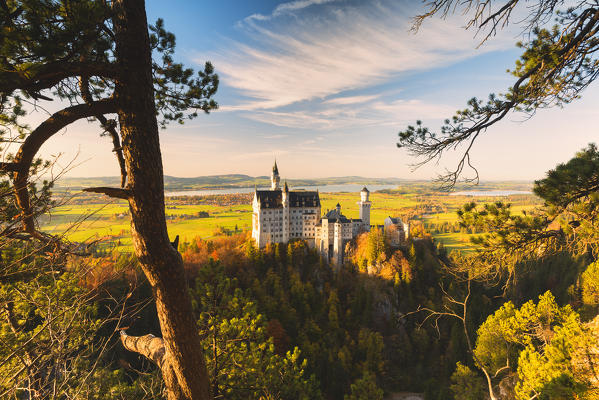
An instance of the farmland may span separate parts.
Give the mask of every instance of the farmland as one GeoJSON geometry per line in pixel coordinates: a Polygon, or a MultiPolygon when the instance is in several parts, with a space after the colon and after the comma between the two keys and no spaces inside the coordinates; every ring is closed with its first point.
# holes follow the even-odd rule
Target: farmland
{"type": "MultiPolygon", "coordinates": [[[[538,199],[532,195],[518,195],[506,197],[485,197],[453,196],[416,185],[405,185],[392,190],[371,193],[372,208],[371,215],[371,225],[382,225],[386,216],[397,216],[414,221],[414,225],[420,225],[436,239],[441,242],[449,249],[464,251],[473,250],[469,240],[470,235],[459,230],[456,211],[465,203],[471,201],[488,202],[501,200],[512,203],[514,212],[518,213],[532,208],[539,204],[538,199]]],[[[76,197],[67,204],[56,207],[50,215],[44,217],[41,222],[42,228],[49,233],[64,234],[67,239],[74,242],[85,242],[96,241],[103,247],[117,247],[123,251],[129,251],[131,245],[128,208],[124,201],[114,201],[101,197],[76,197]]],[[[183,241],[199,237],[206,239],[234,232],[251,230],[251,194],[237,194],[220,196],[167,198],[166,210],[168,229],[172,239],[178,234],[183,241]]],[[[337,203],[341,204],[343,213],[350,218],[358,218],[358,209],[356,203],[359,199],[358,193],[320,193],[322,212],[334,208],[337,203]]]]}

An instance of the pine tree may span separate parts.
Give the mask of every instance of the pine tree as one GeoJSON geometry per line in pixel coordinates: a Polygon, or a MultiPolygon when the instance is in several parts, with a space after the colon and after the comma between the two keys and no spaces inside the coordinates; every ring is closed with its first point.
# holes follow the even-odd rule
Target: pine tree
{"type": "Polygon", "coordinates": [[[399,133],[398,147],[405,147],[413,154],[422,158],[422,163],[437,161],[442,154],[460,144],[466,144],[465,149],[458,161],[456,167],[439,178],[445,186],[453,187],[462,175],[465,168],[471,168],[474,176],[468,177],[466,181],[478,181],[478,171],[472,166],[470,154],[474,141],[491,127],[515,112],[523,112],[528,116],[533,115],[539,109],[564,105],[580,98],[582,91],[596,80],[599,63],[599,6],[597,2],[580,0],[569,2],[555,0],[526,2],[521,0],[510,0],[494,2],[483,2],[476,0],[435,0],[427,3],[428,10],[415,18],[415,29],[419,28],[426,20],[434,16],[446,17],[454,13],[463,13],[467,19],[464,25],[477,31],[483,39],[481,44],[495,36],[497,31],[510,25],[515,25],[522,33],[523,40],[516,45],[523,50],[511,73],[515,78],[514,84],[501,94],[490,94],[487,101],[473,98],[468,101],[466,109],[458,110],[452,118],[446,119],[443,126],[436,132],[425,127],[420,120],[399,133]]]}
{"type": "MultiPolygon", "coordinates": [[[[210,399],[209,381],[192,313],[181,256],[172,245],[167,232],[164,205],[163,173],[158,133],[158,114],[161,125],[197,115],[198,109],[207,112],[217,107],[211,98],[217,89],[218,79],[209,63],[195,77],[193,71],[173,61],[175,37],[164,29],[162,21],[158,21],[148,32],[144,0],[118,0],[111,2],[88,0],[16,0],[2,3],[0,11],[0,115],[3,139],[11,140],[10,132],[17,132],[23,140],[16,154],[8,156],[0,169],[12,179],[16,202],[21,210],[22,225],[5,233],[15,237],[29,236],[48,243],[55,240],[38,231],[34,218],[35,214],[28,183],[40,147],[56,133],[78,120],[95,118],[112,140],[121,172],[121,188],[90,188],[86,190],[127,200],[130,208],[133,242],[140,264],[153,289],[164,342],[161,352],[145,353],[160,366],[170,399],[210,399]],[[27,113],[24,103],[39,105],[50,100],[51,95],[69,104],[30,131],[21,120],[27,113]],[[152,59],[152,51],[159,55],[159,59],[152,59]],[[193,110],[185,116],[186,109],[193,110]]],[[[136,338],[123,336],[123,343],[131,350],[142,348],[135,346],[136,338]]]]}

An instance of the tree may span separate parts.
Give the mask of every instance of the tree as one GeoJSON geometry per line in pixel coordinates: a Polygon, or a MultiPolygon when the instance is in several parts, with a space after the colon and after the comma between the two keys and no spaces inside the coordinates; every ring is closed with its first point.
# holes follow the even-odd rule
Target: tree
{"type": "Polygon", "coordinates": [[[526,17],[518,17],[516,24],[521,26],[523,41],[516,44],[524,50],[511,73],[516,77],[515,83],[503,94],[490,94],[487,102],[474,98],[468,101],[468,108],[456,112],[452,119],[447,119],[439,132],[429,130],[419,121],[399,133],[398,147],[406,148],[412,154],[421,158],[419,165],[425,164],[442,156],[446,151],[464,144],[465,149],[455,168],[438,178],[445,187],[453,187],[463,174],[465,168],[471,168],[475,175],[464,180],[478,182],[478,172],[470,161],[470,151],[474,142],[481,134],[511,113],[518,111],[532,116],[538,109],[564,105],[580,97],[582,91],[599,76],[599,4],[595,1],[578,0],[574,2],[562,0],[536,1],[532,4],[521,0],[505,0],[501,2],[466,0],[435,0],[428,3],[429,11],[415,18],[414,30],[419,29],[425,20],[433,16],[445,17],[455,12],[462,12],[469,15],[466,27],[474,29],[483,36],[482,45],[504,27],[513,23],[513,13],[522,10],[526,17]],[[550,28],[545,26],[555,18],[556,24],[550,28]]]}
{"type": "Polygon", "coordinates": [[[236,280],[226,277],[223,266],[211,259],[199,272],[193,294],[194,305],[198,312],[198,322],[203,345],[208,355],[208,367],[211,376],[214,396],[230,399],[319,399],[321,395],[313,377],[307,377],[305,371],[308,360],[302,358],[297,347],[282,356],[276,354],[273,339],[267,337],[267,325],[263,316],[258,313],[256,304],[249,299],[238,286],[236,280]]]}
{"type": "Polygon", "coordinates": [[[582,296],[582,300],[584,304],[588,305],[595,306],[599,305],[599,264],[596,260],[595,262],[590,264],[585,271],[581,275],[582,296]]]}
{"type": "Polygon", "coordinates": [[[459,362],[456,365],[456,369],[451,378],[452,384],[450,388],[456,399],[465,400],[477,400],[485,397],[485,384],[483,379],[467,366],[459,362]]]}
{"type": "Polygon", "coordinates": [[[486,233],[473,238],[473,242],[481,246],[479,253],[480,264],[488,265],[490,275],[496,274],[508,268],[508,281],[514,278],[514,265],[523,260],[538,259],[561,252],[565,252],[577,255],[585,254],[595,261],[599,253],[599,219],[597,215],[599,181],[599,152],[593,143],[586,148],[580,151],[570,161],[558,165],[547,173],[545,178],[536,181],[533,189],[535,194],[544,200],[544,205],[536,210],[519,215],[511,212],[510,204],[499,202],[479,206],[474,203],[465,204],[458,212],[460,224],[474,231],[482,231],[486,233]]]}
{"type": "Polygon", "coordinates": [[[365,372],[363,376],[351,384],[351,394],[345,396],[345,400],[382,400],[384,392],[377,386],[376,382],[376,378],[373,374],[369,372],[365,372]]]}
{"type": "Polygon", "coordinates": [[[517,310],[511,302],[506,303],[480,326],[474,352],[486,369],[493,371],[495,376],[508,372],[517,373],[517,382],[514,389],[517,398],[524,400],[544,396],[551,398],[595,398],[598,390],[594,374],[589,374],[588,370],[595,368],[596,358],[591,349],[596,341],[589,329],[581,323],[578,314],[569,306],[559,307],[549,291],[539,297],[538,304],[530,301],[517,310]],[[579,368],[581,362],[572,362],[578,355],[586,354],[584,368],[579,368]]]}
{"type": "Polygon", "coordinates": [[[140,352],[157,362],[162,372],[169,399],[206,399],[211,397],[209,381],[187,289],[181,256],[169,241],[164,210],[163,173],[158,132],[158,114],[163,125],[170,121],[183,122],[184,118],[197,116],[197,110],[209,111],[217,106],[211,98],[217,90],[218,79],[209,63],[194,78],[193,71],[173,61],[175,36],[165,30],[160,20],[148,33],[144,0],[116,0],[111,2],[90,0],[66,1],[21,0],[0,2],[1,31],[0,36],[0,118],[3,140],[18,143],[18,151],[0,165],[3,173],[10,176],[23,224],[6,232],[9,236],[27,236],[58,244],[56,239],[37,231],[28,182],[39,148],[56,133],[77,120],[95,118],[112,139],[122,178],[120,188],[90,188],[86,190],[126,200],[130,206],[132,235],[135,252],[154,293],[163,340],[144,340],[158,346],[145,348],[134,338],[123,334],[123,342],[127,348],[140,352]],[[48,94],[70,105],[51,115],[34,129],[28,129],[21,118],[51,99],[48,94]],[[152,50],[161,56],[158,60],[152,60],[152,50]],[[116,119],[108,119],[106,115],[116,115],[116,119]],[[184,114],[186,109],[195,109],[189,114],[184,114]]]}

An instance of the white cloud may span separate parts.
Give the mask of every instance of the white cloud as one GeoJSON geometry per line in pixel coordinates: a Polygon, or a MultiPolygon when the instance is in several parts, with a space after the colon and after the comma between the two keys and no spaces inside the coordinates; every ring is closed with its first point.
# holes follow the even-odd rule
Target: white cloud
{"type": "MultiPolygon", "coordinates": [[[[472,32],[465,31],[460,25],[461,17],[428,21],[427,28],[416,35],[409,32],[411,17],[416,11],[401,5],[386,5],[376,2],[369,2],[358,6],[328,7],[320,13],[299,13],[292,18],[283,17],[257,23],[248,28],[246,42],[232,41],[229,49],[210,57],[218,67],[222,83],[233,88],[250,100],[226,108],[226,110],[265,110],[334,96],[346,91],[363,89],[395,80],[403,73],[430,69],[450,64],[482,52],[475,49],[478,42],[472,38],[472,32]]],[[[510,41],[495,40],[483,48],[484,52],[513,45],[510,41]]],[[[312,1],[302,1],[285,4],[303,4],[318,4],[312,1]]],[[[343,104],[343,100],[337,100],[336,104],[343,104]]],[[[334,104],[335,99],[326,101],[334,104]]]]}
{"type": "Polygon", "coordinates": [[[258,21],[263,21],[286,14],[304,9],[313,5],[317,5],[334,2],[339,0],[297,0],[293,1],[279,4],[273,11],[270,15],[254,14],[245,18],[244,21],[250,23],[255,20],[258,21]]]}
{"type": "Polygon", "coordinates": [[[311,130],[326,131],[363,127],[379,127],[388,126],[394,128],[403,123],[410,123],[419,118],[430,120],[435,119],[440,120],[452,116],[456,109],[447,105],[426,103],[419,100],[396,100],[388,102],[380,100],[361,104],[358,109],[352,101],[345,104],[332,104],[325,102],[319,105],[318,110],[275,111],[267,110],[256,110],[243,115],[249,119],[277,126],[311,130]]]}
{"type": "Polygon", "coordinates": [[[343,105],[363,103],[369,102],[379,97],[379,95],[366,95],[362,96],[339,97],[330,99],[323,101],[323,104],[336,104],[343,105]]]}

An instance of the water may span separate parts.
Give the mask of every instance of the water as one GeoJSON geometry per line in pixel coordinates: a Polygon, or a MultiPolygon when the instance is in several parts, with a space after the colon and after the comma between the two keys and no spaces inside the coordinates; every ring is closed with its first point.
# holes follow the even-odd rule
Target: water
{"type": "MultiPolygon", "coordinates": [[[[254,193],[254,188],[230,188],[228,189],[219,189],[197,190],[177,191],[167,192],[164,194],[168,197],[177,196],[200,196],[224,194],[251,193],[254,193]]],[[[364,185],[358,184],[341,184],[337,185],[307,186],[290,187],[290,190],[298,190],[302,189],[308,191],[314,191],[318,190],[323,193],[338,192],[360,192],[364,185]]],[[[385,189],[393,189],[397,187],[397,185],[365,185],[371,193],[372,192],[385,189]]]]}
{"type": "Polygon", "coordinates": [[[454,192],[449,195],[454,196],[464,196],[487,197],[495,197],[515,195],[529,195],[533,193],[529,191],[513,190],[492,190],[482,191],[472,190],[470,191],[466,191],[454,192]]]}

